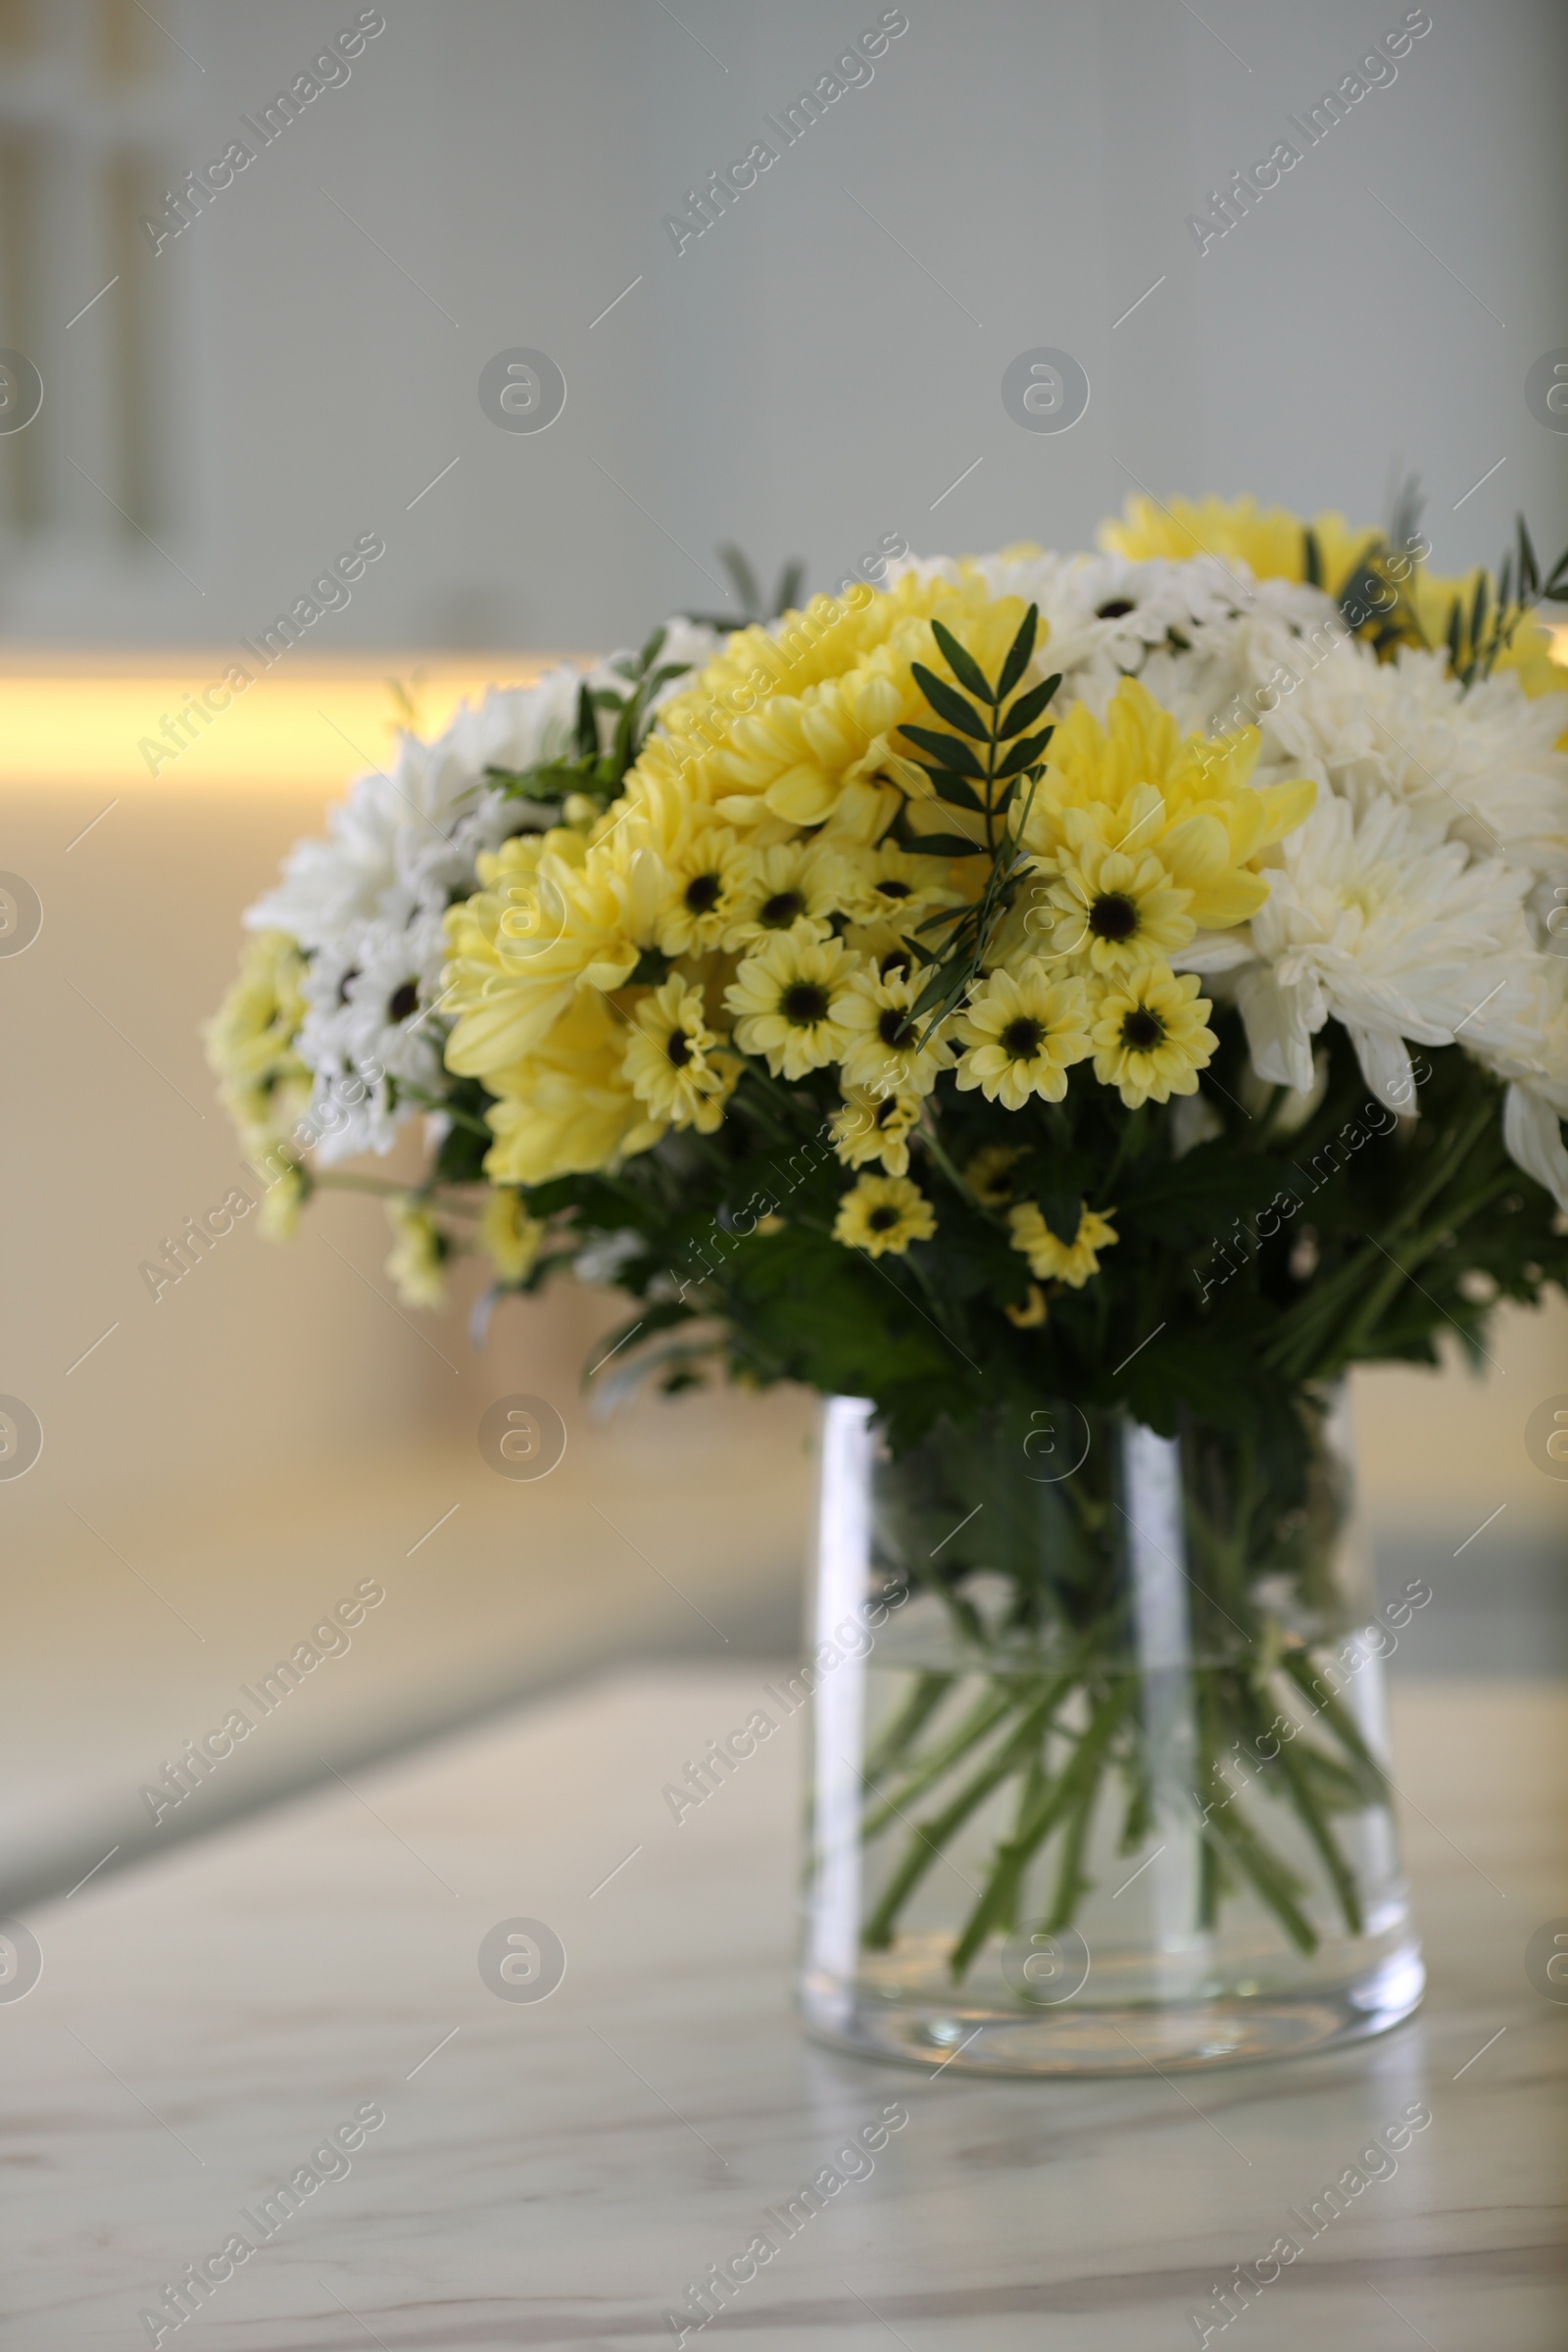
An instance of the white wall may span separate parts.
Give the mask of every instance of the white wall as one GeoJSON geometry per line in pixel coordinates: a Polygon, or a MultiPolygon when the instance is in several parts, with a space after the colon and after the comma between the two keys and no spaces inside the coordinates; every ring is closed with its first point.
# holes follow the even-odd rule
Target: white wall
{"type": "MultiPolygon", "coordinates": [[[[629,637],[669,607],[712,599],[713,542],[733,535],[769,570],[798,551],[822,582],[893,528],[924,548],[1080,538],[1133,487],[1237,490],[1376,517],[1394,461],[1422,471],[1440,566],[1495,557],[1521,504],[1554,551],[1568,527],[1562,446],[1525,409],[1526,368],[1566,334],[1558,252],[1568,168],[1559,128],[1568,17],[1548,0],[1433,0],[1433,29],[1235,231],[1200,257],[1183,223],[1219,176],[1260,155],[1404,13],[1326,0],[1309,10],[1135,0],[1055,9],[1006,0],[962,10],[908,0],[909,29],[718,224],[677,257],[661,218],[823,71],[880,8],[685,0],[674,16],[650,0],[384,0],[386,29],[205,215],[156,258],[119,221],[44,240],[54,270],[28,314],[49,387],[34,441],[61,527],[6,544],[0,622],[14,638],[198,642],[252,632],[358,528],[382,529],[389,557],[330,629],[335,644],[593,644],[629,637]],[[112,467],[99,379],[129,393],[122,304],[156,320],[161,372],[138,498],[165,561],[64,460],[112,467]],[[1022,432],[1000,403],[1005,363],[1036,344],[1073,351],[1094,385],[1088,416],[1065,436],[1022,432]],[[502,433],[478,409],[478,370],[496,351],[541,346],[566,373],[566,411],[544,435],[502,433]],[[95,289],[96,252],[124,258],[122,280],[69,331],[63,322],[95,289]],[[410,513],[409,502],[454,457],[460,465],[410,513]]],[[[206,161],[358,11],[311,0],[170,0],[156,15],[205,72],[134,22],[169,76],[143,108],[152,154],[177,171],[206,161]]],[[[34,84],[13,59],[0,81],[0,127],[34,84]]],[[[59,185],[79,191],[93,174],[86,123],[59,185]]],[[[66,39],[84,0],[50,0],[43,20],[66,39]]]]}

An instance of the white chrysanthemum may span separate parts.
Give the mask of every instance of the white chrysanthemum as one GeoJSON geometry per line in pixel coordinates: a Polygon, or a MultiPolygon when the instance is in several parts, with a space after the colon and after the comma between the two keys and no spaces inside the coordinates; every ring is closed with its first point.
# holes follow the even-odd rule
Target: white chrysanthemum
{"type": "Polygon", "coordinates": [[[301,841],[285,861],[282,881],[246,913],[251,928],[284,930],[308,951],[349,940],[371,920],[407,920],[420,880],[472,887],[454,837],[473,834],[482,800],[498,840],[510,827],[500,796],[484,782],[487,765],[521,766],[568,747],[581,678],[575,670],[561,667],[529,687],[494,691],[474,710],[466,705],[443,735],[429,746],[406,733],[391,770],[362,776],[328,815],[326,838],[301,841]]]}
{"type": "Polygon", "coordinates": [[[1560,1207],[1568,1212],[1568,1151],[1564,1148],[1560,1122],[1568,1116],[1568,957],[1532,951],[1496,958],[1475,970],[1473,981],[1480,1000],[1476,1013],[1462,1025],[1461,1042],[1493,1073],[1508,1082],[1504,1099],[1503,1134],[1506,1148],[1516,1162],[1553,1194],[1560,1207]]]}
{"type": "MultiPolygon", "coordinates": [[[[489,767],[515,770],[572,752],[581,686],[627,691],[623,654],[586,672],[562,665],[529,686],[492,690],[475,706],[464,705],[441,736],[428,744],[405,733],[391,769],[361,777],[328,815],[326,837],[300,842],[285,862],[283,877],[244,917],[249,927],[286,931],[312,958],[304,989],[309,1008],[296,1048],[314,1076],[312,1108],[322,1162],[391,1148],[398,1124],[421,1108],[416,1095],[443,1091],[441,1033],[428,1016],[438,1004],[447,944],[442,919],[452,900],[469,897],[477,887],[476,858],[516,831],[525,811],[486,779],[489,767]]],[[[714,633],[679,619],[669,622],[661,663],[698,664],[712,657],[714,633]]],[[[598,713],[601,749],[610,743],[616,713],[598,713]]],[[[657,690],[656,706],[681,687],[677,678],[657,690]]]]}
{"type": "Polygon", "coordinates": [[[311,1116],[319,1133],[317,1155],[326,1165],[366,1151],[389,1152],[400,1120],[423,1107],[416,1096],[442,1093],[441,1034],[428,1015],[438,990],[444,937],[439,914],[426,914],[406,927],[374,922],[363,930],[352,962],[344,962],[342,950],[318,952],[303,985],[309,1007],[295,1046],[314,1075],[311,1116]]]}
{"type": "Polygon", "coordinates": [[[1500,672],[1465,691],[1446,671],[1442,654],[1403,650],[1394,662],[1380,663],[1366,645],[1345,641],[1312,668],[1263,721],[1263,760],[1282,762],[1293,775],[1309,768],[1361,810],[1383,795],[1411,809],[1427,839],[1463,840],[1480,858],[1498,856],[1547,876],[1568,875],[1568,757],[1554,748],[1568,726],[1568,693],[1527,698],[1514,671],[1500,672]]]}
{"type": "Polygon", "coordinates": [[[1530,953],[1521,903],[1530,877],[1495,860],[1472,863],[1461,844],[1425,840],[1414,814],[1385,799],[1358,817],[1348,802],[1324,797],[1304,823],[1271,852],[1271,898],[1250,924],[1250,955],[1242,941],[1228,955],[1179,956],[1176,960],[1212,972],[1236,956],[1234,986],[1258,1074],[1270,1082],[1306,1090],[1314,1079],[1311,1040],[1332,1014],[1350,1034],[1370,1087],[1396,1102],[1410,1100],[1407,1042],[1446,1045],[1474,1018],[1487,989],[1476,977],[1489,958],[1530,953]]]}
{"type": "MultiPolygon", "coordinates": [[[[283,878],[244,917],[249,928],[284,931],[306,950],[353,943],[361,926],[375,920],[407,921],[416,908],[475,888],[473,858],[516,828],[517,808],[486,782],[486,768],[521,769],[572,750],[583,672],[564,664],[527,686],[491,690],[476,707],[464,704],[442,735],[428,745],[405,733],[392,768],[361,777],[328,815],[326,838],[299,842],[284,862],[283,878]]],[[[710,659],[719,642],[711,631],[677,618],[669,622],[660,663],[697,665],[710,659]]],[[[621,653],[585,673],[589,687],[627,691],[621,653]]],[[[609,748],[615,712],[599,711],[600,748],[609,748]]],[[[656,708],[686,682],[667,681],[653,698],[656,708]]]]}

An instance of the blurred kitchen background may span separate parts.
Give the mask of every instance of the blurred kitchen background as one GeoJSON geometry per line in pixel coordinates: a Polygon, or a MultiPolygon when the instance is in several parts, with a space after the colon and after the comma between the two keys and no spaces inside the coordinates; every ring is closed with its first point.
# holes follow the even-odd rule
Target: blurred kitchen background
{"type": "MultiPolygon", "coordinates": [[[[793,555],[826,587],[892,533],[924,552],[1090,537],[1131,490],[1237,493],[1378,520],[1400,469],[1420,471],[1436,569],[1496,559],[1521,508],[1545,553],[1568,537],[1568,442],[1526,405],[1526,372],[1568,337],[1562,267],[1568,15],[1548,0],[1434,5],[1430,29],[1241,226],[1200,255],[1185,219],[1346,74],[1402,12],[1148,0],[893,10],[750,0],[464,0],[332,8],[297,0],[0,0],[0,355],[15,400],[37,368],[43,408],[0,440],[0,863],[41,898],[42,933],[0,966],[5,1135],[0,1386],[43,1422],[38,1466],[1,1487],[0,1910],[613,1656],[788,1653],[796,1643],[812,1419],[800,1396],[644,1401],[595,1424],[578,1383],[614,1302],[585,1291],[504,1311],[477,1353],[465,1327],[471,1282],[443,1315],[411,1318],[392,1301],[379,1205],[329,1196],[287,1250],[239,1229],[155,1305],[137,1268],[237,1177],[196,1034],[232,973],[241,910],[354,772],[384,760],[406,702],[434,730],[466,692],[634,637],[672,609],[727,609],[716,543],[738,540],[769,578],[793,555]],[[366,1577],[386,1592],[352,1641],[156,1832],[136,1792],[366,1577]],[[387,545],[353,594],[155,782],[137,746],[363,532],[387,545]],[[765,176],[681,251],[665,224],[866,28],[908,24],[765,176]],[[570,1431],[565,1460],[538,1484],[496,1479],[474,1442],[485,1405],[515,1389],[550,1396],[570,1431]],[[1089,410],[1069,433],[1022,431],[1000,397],[1007,362],[1039,346],[1069,350],[1090,378],[1089,410]],[[477,394],[486,362],[519,348],[547,353],[565,377],[565,408],[546,432],[500,430],[477,394]],[[257,159],[216,197],[189,182],[241,137],[257,159]],[[317,94],[267,115],[305,75],[317,94]]],[[[1424,1576],[1436,1595],[1402,1639],[1395,1673],[1547,1675],[1568,1670],[1563,1489],[1526,1455],[1529,1413],[1568,1383],[1568,1314],[1497,1318],[1487,1372],[1374,1372],[1355,1383],[1366,1533],[1386,1587],[1424,1576]]]]}

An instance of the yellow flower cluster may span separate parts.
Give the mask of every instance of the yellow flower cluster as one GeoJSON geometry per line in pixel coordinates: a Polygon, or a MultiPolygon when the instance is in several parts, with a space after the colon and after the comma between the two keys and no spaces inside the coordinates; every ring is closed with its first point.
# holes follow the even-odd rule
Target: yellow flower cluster
{"type": "MultiPolygon", "coordinates": [[[[1055,733],[1021,834],[1029,867],[967,1002],[935,1027],[913,1013],[925,967],[906,943],[932,912],[975,901],[991,868],[978,821],[937,798],[902,728],[941,726],[913,675],[915,663],[954,680],[930,625],[935,618],[995,677],[1025,612],[966,569],[956,581],[906,575],[890,590],[818,599],[777,628],[739,631],[691,687],[667,704],[617,803],[602,816],[512,840],[479,862],[480,892],[449,914],[447,1066],[494,1094],[486,1170],[498,1186],[525,1186],[615,1164],[675,1130],[714,1131],[748,1058],[787,1084],[832,1070],[842,1099],[831,1134],[841,1161],[865,1173],[844,1198],[835,1233],[848,1246],[898,1252],[933,1232],[932,1212],[906,1171],[941,1073],[1010,1110],[1061,1099],[1080,1060],[1131,1106],[1194,1091],[1215,1045],[1197,979],[1174,973],[1169,958],[1199,934],[1243,923],[1267,896],[1257,857],[1308,811],[1311,783],[1251,788],[1256,736],[1187,740],[1141,686],[1124,682],[1102,727],[1079,705],[1055,733]],[[903,836],[973,833],[976,856],[916,855],[893,838],[903,836]]],[[[1014,1215],[1013,1243],[1043,1277],[1079,1285],[1116,1235],[1092,1215],[1072,1250],[1014,1215]]],[[[1050,669],[1039,645],[1019,691],[1050,669]]]]}

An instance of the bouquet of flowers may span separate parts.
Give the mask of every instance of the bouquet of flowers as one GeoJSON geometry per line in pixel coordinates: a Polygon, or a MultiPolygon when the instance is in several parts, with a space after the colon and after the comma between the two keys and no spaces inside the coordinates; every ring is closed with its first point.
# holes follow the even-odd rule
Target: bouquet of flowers
{"type": "MultiPolygon", "coordinates": [[[[1479,1353],[1489,1307],[1568,1281],[1568,692],[1534,606],[1565,592],[1568,559],[1543,580],[1525,528],[1499,572],[1434,578],[1410,505],[1386,532],[1232,504],[1134,501],[1094,552],[916,560],[728,634],[677,618],[633,654],[499,692],[359,784],[253,908],[242,975],[209,1030],[211,1057],[282,1232],[318,1185],[378,1181],[343,1166],[423,1121],[423,1175],[387,1190],[402,1295],[433,1302],[454,1257],[477,1250],[493,1273],[484,1305],[569,1269],[631,1295],[604,1382],[789,1381],[870,1399],[889,1447],[937,1461],[931,1519],[968,1499],[988,1446],[1028,1433],[1045,1399],[1203,1440],[1215,1464],[1213,1516],[1194,1573],[1250,1643],[1264,1638],[1270,1573],[1297,1579],[1328,1384],[1366,1359],[1432,1360],[1446,1329],[1479,1353]]],[[[1092,1484],[1065,1567],[1042,1571],[1034,1535],[991,1522],[909,1569],[978,1640],[977,1576],[1004,1573],[1003,1634],[1071,1643],[1078,1692],[1105,1611],[1092,1484]]],[[[1035,1788],[1035,1850],[1072,1816],[1043,1741],[1068,1736],[1082,1803],[1132,1734],[1092,1700],[1070,1731],[1028,1681],[968,1739],[945,1735],[944,1773],[1004,1753],[1019,1790],[1035,1788]]],[[[1350,1727],[1329,1722],[1322,1768],[1287,1789],[1317,1846],[1374,1768],[1350,1727]]],[[[1241,1845],[1238,1814],[1214,1841],[1216,1886],[1239,1874],[1310,1937],[1283,1865],[1241,1845]]],[[[1253,1723],[1257,1677],[1240,1669],[1217,1690],[1206,1754],[1253,1723]]],[[[877,1769],[929,1787],[930,1692],[877,1769]]],[[[1024,1865],[1009,1852],[982,1925],[1006,1924],[1024,1865]]]]}

